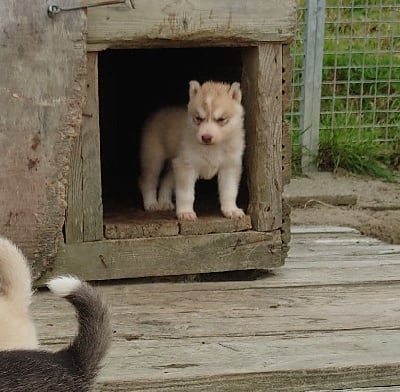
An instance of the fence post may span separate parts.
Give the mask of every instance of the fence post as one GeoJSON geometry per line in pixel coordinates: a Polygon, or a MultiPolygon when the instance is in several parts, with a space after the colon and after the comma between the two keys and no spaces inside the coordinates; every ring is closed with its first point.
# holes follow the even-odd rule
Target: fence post
{"type": "Polygon", "coordinates": [[[301,105],[300,114],[300,143],[302,147],[302,159],[301,161],[303,173],[317,170],[316,160],[319,146],[319,135],[321,92],[324,37],[325,15],[325,0],[307,0],[306,4],[304,57],[304,62],[301,105]]]}

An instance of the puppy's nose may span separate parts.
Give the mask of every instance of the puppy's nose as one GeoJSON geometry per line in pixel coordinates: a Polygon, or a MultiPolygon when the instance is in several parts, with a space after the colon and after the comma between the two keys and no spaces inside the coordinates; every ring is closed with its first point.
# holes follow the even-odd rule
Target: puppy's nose
{"type": "Polygon", "coordinates": [[[202,134],[202,142],[205,144],[210,144],[212,141],[212,136],[208,134],[204,134],[203,136],[202,134]]]}

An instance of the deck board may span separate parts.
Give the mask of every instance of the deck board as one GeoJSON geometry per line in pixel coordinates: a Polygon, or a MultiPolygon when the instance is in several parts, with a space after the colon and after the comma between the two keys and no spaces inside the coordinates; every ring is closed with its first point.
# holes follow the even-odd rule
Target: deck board
{"type": "MultiPolygon", "coordinates": [[[[362,236],[352,229],[319,227],[307,228],[295,227],[292,231],[291,249],[285,266],[259,280],[228,282],[134,284],[128,281],[99,286],[112,308],[114,335],[112,348],[98,381],[97,391],[272,391],[318,391],[348,388],[348,392],[355,391],[359,388],[374,388],[364,392],[380,391],[377,387],[400,385],[400,246],[387,244],[362,236]]],[[[69,341],[76,328],[71,306],[43,291],[35,295],[33,309],[43,347],[55,350],[69,341]]],[[[393,392],[394,388],[384,388],[381,392],[393,392]]]]}

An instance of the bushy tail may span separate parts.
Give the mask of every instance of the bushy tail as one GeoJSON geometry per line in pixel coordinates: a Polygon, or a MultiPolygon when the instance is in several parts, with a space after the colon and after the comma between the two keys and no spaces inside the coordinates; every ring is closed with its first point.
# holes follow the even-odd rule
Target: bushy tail
{"type": "Polygon", "coordinates": [[[9,301],[15,303],[16,306],[28,307],[31,301],[31,278],[30,267],[25,257],[19,249],[9,240],[0,236],[0,294],[6,296],[9,301]]]}
{"type": "Polygon", "coordinates": [[[50,280],[47,284],[48,288],[55,294],[66,299],[75,307],[79,324],[79,328],[78,333],[67,350],[72,357],[74,362],[84,374],[87,379],[93,379],[97,374],[101,361],[105,355],[110,345],[111,339],[111,329],[109,312],[98,291],[88,284],[68,275],[50,280]]]}

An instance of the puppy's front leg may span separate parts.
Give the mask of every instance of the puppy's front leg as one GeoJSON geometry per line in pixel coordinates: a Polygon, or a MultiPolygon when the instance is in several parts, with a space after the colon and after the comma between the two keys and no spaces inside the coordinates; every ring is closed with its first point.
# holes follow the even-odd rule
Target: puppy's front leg
{"type": "Polygon", "coordinates": [[[195,213],[193,208],[194,200],[195,183],[197,179],[197,175],[194,169],[190,163],[182,159],[176,158],[172,162],[175,180],[176,209],[177,219],[193,221],[197,219],[196,213],[195,213]]]}
{"type": "Polygon", "coordinates": [[[218,184],[221,210],[224,216],[228,218],[240,218],[245,215],[242,209],[238,208],[236,202],[241,174],[241,165],[229,166],[228,165],[221,168],[218,173],[218,184]]]}

